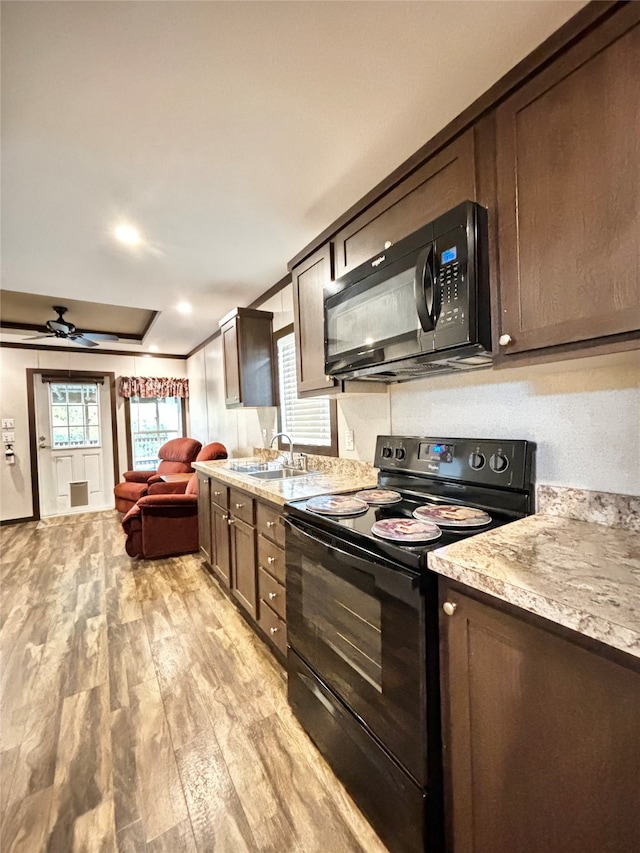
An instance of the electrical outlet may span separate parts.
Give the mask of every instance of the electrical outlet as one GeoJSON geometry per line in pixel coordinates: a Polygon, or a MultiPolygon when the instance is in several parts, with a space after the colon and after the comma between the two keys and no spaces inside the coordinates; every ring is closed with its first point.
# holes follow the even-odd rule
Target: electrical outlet
{"type": "Polygon", "coordinates": [[[354,429],[347,429],[345,432],[345,450],[350,451],[355,451],[354,434],[354,429]]]}
{"type": "Polygon", "coordinates": [[[15,432],[11,431],[2,431],[2,439],[3,443],[15,443],[15,432]]]}
{"type": "Polygon", "coordinates": [[[9,430],[14,429],[15,425],[14,420],[13,418],[3,418],[2,421],[2,429],[5,430],[9,430]]]}

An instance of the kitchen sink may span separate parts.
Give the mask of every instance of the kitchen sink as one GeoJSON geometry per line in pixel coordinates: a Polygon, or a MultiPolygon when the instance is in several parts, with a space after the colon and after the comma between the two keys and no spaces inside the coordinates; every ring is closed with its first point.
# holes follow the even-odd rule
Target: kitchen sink
{"type": "Polygon", "coordinates": [[[282,468],[284,469],[262,471],[248,474],[252,477],[263,480],[280,480],[294,477],[311,476],[322,472],[311,471],[296,469],[292,469],[282,468]]]}

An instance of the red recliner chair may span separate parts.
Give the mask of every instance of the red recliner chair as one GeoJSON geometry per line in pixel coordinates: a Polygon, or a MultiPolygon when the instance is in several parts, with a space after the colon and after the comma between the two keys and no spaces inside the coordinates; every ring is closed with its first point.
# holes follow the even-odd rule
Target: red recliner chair
{"type": "Polygon", "coordinates": [[[202,446],[200,442],[191,438],[179,438],[168,441],[159,448],[158,455],[160,462],[157,469],[152,471],[128,471],[124,473],[125,481],[117,484],[114,489],[115,501],[115,508],[122,513],[127,513],[136,503],[140,498],[148,493],[148,487],[153,483],[162,483],[161,475],[176,473],[191,473],[193,469],[191,464],[195,459],[202,446]]]}
{"type": "MultiPolygon", "coordinates": [[[[122,525],[127,537],[125,545],[126,550],[130,557],[153,558],[173,556],[197,551],[199,546],[197,494],[198,486],[197,476],[195,473],[187,483],[186,487],[182,484],[152,484],[149,489],[149,494],[142,497],[123,519],[122,525]],[[158,494],[156,490],[169,486],[174,490],[171,494],[164,493],[158,494]]],[[[227,451],[221,443],[213,443],[203,447],[196,461],[205,461],[227,458],[227,451]]]]}

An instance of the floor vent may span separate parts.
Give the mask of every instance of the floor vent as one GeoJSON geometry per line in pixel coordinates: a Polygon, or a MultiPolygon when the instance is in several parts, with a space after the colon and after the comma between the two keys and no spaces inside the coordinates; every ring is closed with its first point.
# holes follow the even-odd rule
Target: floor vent
{"type": "Polygon", "coordinates": [[[69,483],[70,507],[87,506],[89,502],[88,495],[88,480],[82,481],[74,481],[69,483]]]}

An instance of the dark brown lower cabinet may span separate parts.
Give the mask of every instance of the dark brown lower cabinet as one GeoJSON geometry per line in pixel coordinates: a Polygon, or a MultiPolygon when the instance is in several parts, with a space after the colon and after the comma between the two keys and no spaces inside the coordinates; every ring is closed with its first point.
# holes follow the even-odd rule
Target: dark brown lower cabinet
{"type": "Polygon", "coordinates": [[[255,531],[254,527],[236,518],[231,518],[232,523],[230,529],[232,570],[231,575],[231,589],[234,596],[249,614],[256,620],[258,619],[256,588],[257,583],[256,570],[255,531]]]}
{"type": "Polygon", "coordinates": [[[640,661],[549,625],[546,621],[489,600],[441,578],[440,598],[443,731],[448,849],[460,853],[631,853],[640,850],[640,661]]]}
{"type": "Polygon", "coordinates": [[[231,555],[230,550],[229,515],[227,510],[211,502],[211,558],[208,562],[214,572],[223,585],[228,589],[231,583],[231,555]]]}
{"type": "Polygon", "coordinates": [[[211,541],[212,537],[211,528],[211,521],[209,512],[210,494],[210,486],[211,480],[206,474],[197,473],[198,491],[197,501],[198,507],[198,531],[199,551],[207,563],[211,563],[211,541]]]}

